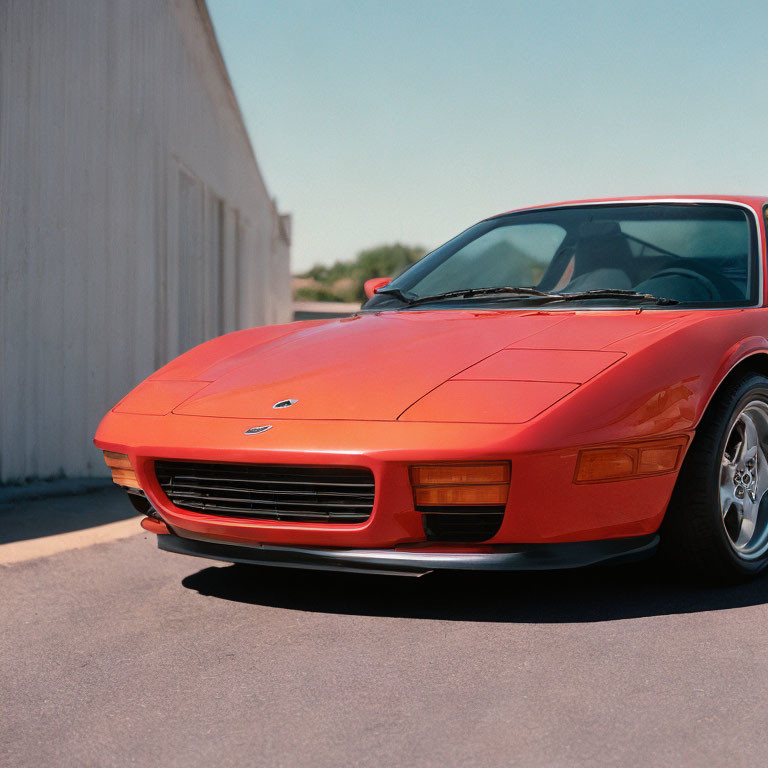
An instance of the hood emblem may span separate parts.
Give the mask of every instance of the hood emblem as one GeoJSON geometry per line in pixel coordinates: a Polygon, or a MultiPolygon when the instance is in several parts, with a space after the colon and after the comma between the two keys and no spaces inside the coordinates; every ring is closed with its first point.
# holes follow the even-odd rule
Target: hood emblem
{"type": "Polygon", "coordinates": [[[264,425],[260,426],[252,427],[246,430],[243,434],[249,435],[253,435],[260,434],[267,431],[273,427],[270,425],[264,425]]]}
{"type": "Polygon", "coordinates": [[[274,409],[280,409],[289,407],[293,405],[298,402],[298,399],[287,399],[276,402],[272,407],[274,409]]]}

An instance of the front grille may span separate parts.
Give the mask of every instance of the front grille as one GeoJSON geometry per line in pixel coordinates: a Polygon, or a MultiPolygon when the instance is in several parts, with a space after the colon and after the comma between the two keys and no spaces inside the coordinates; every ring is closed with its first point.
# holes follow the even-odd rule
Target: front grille
{"type": "Polygon", "coordinates": [[[456,542],[476,542],[488,540],[499,531],[504,515],[504,506],[467,507],[449,506],[444,507],[432,506],[425,506],[416,508],[423,513],[423,522],[426,536],[429,541],[456,542]]]}
{"type": "Polygon", "coordinates": [[[202,463],[170,461],[155,461],[155,471],[159,484],[172,503],[182,509],[211,515],[266,520],[349,524],[365,522],[371,515],[374,499],[374,479],[370,470],[360,468],[202,463]]]}

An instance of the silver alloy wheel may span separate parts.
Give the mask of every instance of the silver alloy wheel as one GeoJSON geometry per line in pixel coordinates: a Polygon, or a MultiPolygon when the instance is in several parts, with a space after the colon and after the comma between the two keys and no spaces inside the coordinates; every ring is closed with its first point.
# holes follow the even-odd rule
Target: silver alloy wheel
{"type": "Polygon", "coordinates": [[[730,544],[740,558],[750,560],[757,559],[768,550],[768,460],[768,404],[756,400],[747,404],[732,423],[721,460],[720,479],[720,508],[724,527],[730,544]]]}

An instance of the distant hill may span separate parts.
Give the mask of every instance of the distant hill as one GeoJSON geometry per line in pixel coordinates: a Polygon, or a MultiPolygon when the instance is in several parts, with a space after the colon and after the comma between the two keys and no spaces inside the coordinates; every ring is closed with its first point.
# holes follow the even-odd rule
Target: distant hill
{"type": "Polygon", "coordinates": [[[423,247],[411,246],[396,243],[376,247],[359,252],[354,259],[347,261],[337,261],[332,266],[316,265],[304,273],[293,277],[293,300],[308,301],[361,302],[365,299],[363,288],[364,282],[370,278],[396,276],[409,266],[423,257],[426,251],[423,247]]]}

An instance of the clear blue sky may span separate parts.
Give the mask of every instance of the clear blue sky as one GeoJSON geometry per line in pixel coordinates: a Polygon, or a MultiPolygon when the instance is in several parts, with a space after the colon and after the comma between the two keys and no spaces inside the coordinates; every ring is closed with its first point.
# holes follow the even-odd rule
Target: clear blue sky
{"type": "Polygon", "coordinates": [[[768,5],[764,2],[601,2],[536,2],[371,0],[207,0],[217,34],[266,182],[282,208],[294,215],[293,269],[298,272],[314,263],[351,258],[360,249],[394,240],[433,248],[479,218],[521,205],[592,196],[668,193],[768,193],[768,5]]]}

